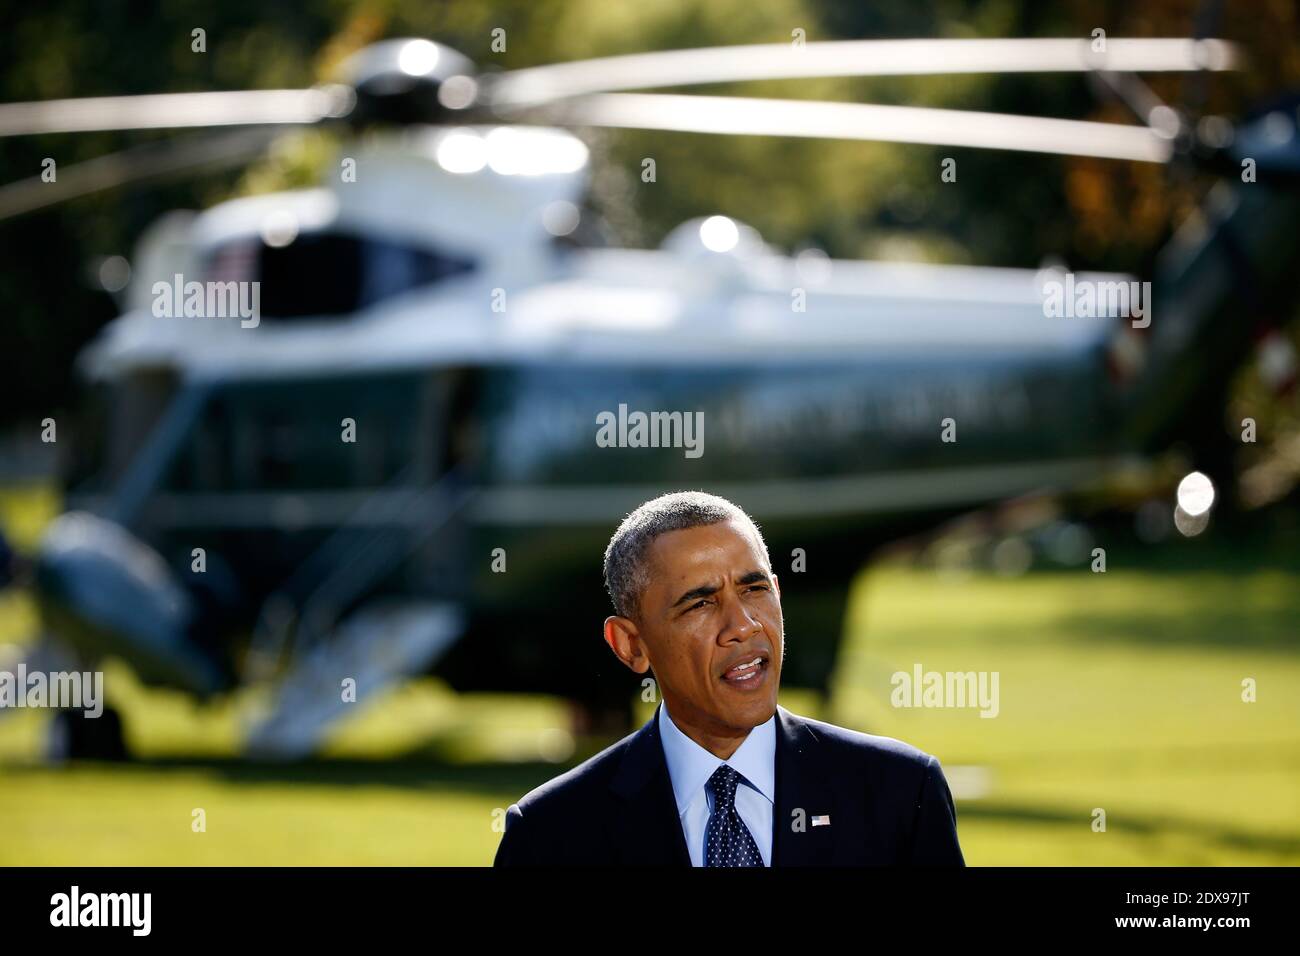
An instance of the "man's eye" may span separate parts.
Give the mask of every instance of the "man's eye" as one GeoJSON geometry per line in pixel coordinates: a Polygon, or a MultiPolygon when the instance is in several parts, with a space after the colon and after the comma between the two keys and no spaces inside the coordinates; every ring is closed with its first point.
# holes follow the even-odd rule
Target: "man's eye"
{"type": "Polygon", "coordinates": [[[703,606],[708,602],[702,599],[687,609],[688,611],[692,611],[699,608],[703,606]]]}

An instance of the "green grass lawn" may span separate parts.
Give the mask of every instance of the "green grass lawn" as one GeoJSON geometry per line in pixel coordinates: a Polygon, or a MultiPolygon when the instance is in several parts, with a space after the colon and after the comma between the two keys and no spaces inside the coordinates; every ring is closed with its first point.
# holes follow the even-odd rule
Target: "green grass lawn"
{"type": "Polygon", "coordinates": [[[959,830],[968,862],[980,864],[1110,864],[1191,865],[1300,863],[1300,659],[1296,642],[1300,613],[1300,580],[1293,569],[1150,571],[1111,563],[1108,573],[1064,572],[1006,580],[985,576],[946,581],[905,567],[876,568],[856,594],[851,649],[838,671],[830,719],[907,740],[937,755],[948,768],[980,767],[984,793],[958,802],[959,830]],[[981,718],[974,709],[892,708],[890,675],[920,662],[926,670],[999,672],[1000,710],[995,718],[981,718]],[[1242,679],[1256,681],[1258,701],[1242,702],[1242,679]],[[1093,832],[1092,813],[1105,810],[1106,831],[1093,832]]]}
{"type": "MultiPolygon", "coordinates": [[[[844,652],[829,701],[790,690],[781,702],[798,712],[906,740],[940,757],[958,795],[959,833],[969,864],[1195,865],[1300,863],[1300,571],[1288,551],[1272,546],[1246,550],[1199,540],[1111,556],[1109,572],[1035,572],[1013,580],[982,573],[955,578],[904,564],[879,565],[863,576],[854,594],[844,652]],[[928,671],[998,671],[1001,710],[990,720],[971,709],[903,709],[890,706],[890,675],[919,663],[928,671]],[[1241,701],[1242,679],[1256,680],[1258,702],[1241,701]],[[1091,827],[1096,808],[1106,811],[1105,833],[1091,827]]],[[[108,677],[138,761],[124,767],[90,763],[48,768],[35,761],[45,716],[24,710],[0,720],[0,864],[488,864],[495,852],[503,809],[522,793],[610,741],[572,739],[562,702],[547,698],[455,694],[437,680],[422,680],[374,702],[332,733],[326,759],[286,765],[251,762],[236,757],[242,700],[201,708],[178,694],[142,688],[123,665],[112,664],[108,677]],[[192,829],[194,810],[204,811],[206,831],[192,829]]],[[[0,595],[0,644],[29,636],[35,621],[25,595],[0,595]]],[[[798,654],[798,621],[787,620],[789,654],[798,654]]]]}

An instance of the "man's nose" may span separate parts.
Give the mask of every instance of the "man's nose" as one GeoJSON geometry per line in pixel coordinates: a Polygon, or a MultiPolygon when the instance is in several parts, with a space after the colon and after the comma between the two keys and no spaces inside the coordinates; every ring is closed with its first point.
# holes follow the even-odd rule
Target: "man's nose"
{"type": "Polygon", "coordinates": [[[756,615],[750,612],[743,601],[737,596],[733,596],[726,602],[727,614],[726,622],[728,634],[734,635],[740,639],[745,639],[762,630],[763,626],[756,615]]]}

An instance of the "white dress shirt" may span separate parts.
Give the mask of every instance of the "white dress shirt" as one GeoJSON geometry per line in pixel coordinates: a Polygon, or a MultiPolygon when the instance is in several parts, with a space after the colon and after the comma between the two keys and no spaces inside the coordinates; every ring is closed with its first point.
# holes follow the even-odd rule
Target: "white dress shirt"
{"type": "Polygon", "coordinates": [[[764,723],[754,728],[728,760],[723,761],[702,747],[682,732],[669,717],[666,702],[661,702],[658,726],[681,823],[693,866],[704,866],[706,824],[712,811],[711,798],[705,785],[716,770],[724,762],[745,778],[737,787],[735,798],[737,812],[754,839],[765,865],[770,867],[773,835],[775,740],[775,714],[764,723]]]}

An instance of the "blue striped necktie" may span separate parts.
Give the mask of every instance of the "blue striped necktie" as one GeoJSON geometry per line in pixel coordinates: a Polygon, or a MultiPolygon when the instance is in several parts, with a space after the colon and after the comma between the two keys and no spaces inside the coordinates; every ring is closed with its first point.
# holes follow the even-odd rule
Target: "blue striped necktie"
{"type": "Polygon", "coordinates": [[[764,862],[752,835],[741,819],[735,807],[735,796],[738,785],[744,778],[727,764],[721,764],[705,786],[712,798],[712,810],[706,826],[705,867],[763,867],[764,862]]]}

